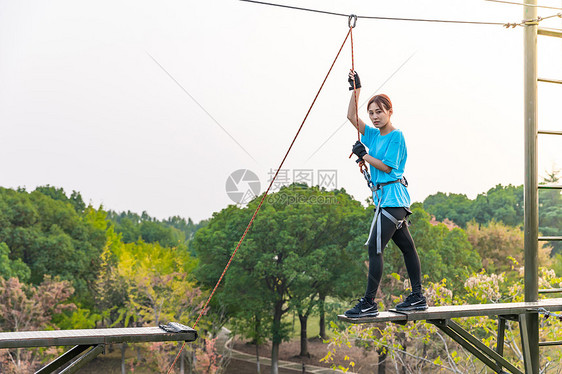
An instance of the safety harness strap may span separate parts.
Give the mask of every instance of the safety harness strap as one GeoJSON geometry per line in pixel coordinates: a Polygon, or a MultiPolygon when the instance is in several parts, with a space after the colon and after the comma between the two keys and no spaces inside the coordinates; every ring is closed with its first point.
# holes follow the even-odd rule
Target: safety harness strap
{"type": "Polygon", "coordinates": [[[371,225],[368,238],[365,245],[369,245],[375,225],[376,225],[376,244],[377,254],[382,253],[381,214],[381,213],[391,221],[395,225],[397,230],[401,228],[405,221],[407,223],[406,218],[398,220],[387,211],[383,208],[381,208],[382,200],[382,188],[387,185],[400,182],[402,184],[406,187],[408,186],[408,183],[404,176],[403,178],[397,180],[378,184],[374,186],[374,189],[370,185],[373,192],[381,190],[381,196],[378,201],[375,211],[375,215],[371,225]]]}
{"type": "Polygon", "coordinates": [[[406,218],[398,220],[384,208],[380,208],[380,203],[375,210],[375,216],[372,222],[367,241],[366,240],[365,245],[368,245],[371,239],[373,231],[374,226],[376,225],[376,244],[377,254],[382,253],[381,214],[381,213],[392,222],[395,226],[397,230],[401,229],[405,222],[407,225],[407,220],[406,218]]]}

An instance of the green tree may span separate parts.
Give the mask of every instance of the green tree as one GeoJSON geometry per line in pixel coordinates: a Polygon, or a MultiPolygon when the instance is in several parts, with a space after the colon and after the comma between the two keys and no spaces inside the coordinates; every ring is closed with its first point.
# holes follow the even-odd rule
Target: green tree
{"type": "Polygon", "coordinates": [[[8,256],[11,261],[21,260],[31,270],[30,281],[38,285],[43,279],[44,275],[59,276],[63,279],[71,281],[76,291],[76,297],[84,302],[88,302],[90,289],[95,279],[99,263],[99,258],[104,242],[105,218],[90,207],[79,213],[70,202],[59,196],[63,191],[48,189],[58,197],[55,199],[40,191],[27,192],[23,190],[15,190],[0,188],[0,243],[5,243],[10,251],[8,256]]]}
{"type": "Polygon", "coordinates": [[[438,221],[444,221],[446,218],[454,222],[461,227],[465,227],[468,222],[474,218],[473,215],[472,202],[465,194],[456,194],[452,193],[446,194],[439,191],[437,194],[431,195],[426,198],[423,203],[423,206],[426,211],[435,216],[438,221]]]}
{"type": "Polygon", "coordinates": [[[10,250],[6,243],[0,243],[0,277],[7,279],[14,277],[24,282],[28,280],[31,274],[29,267],[19,258],[12,260],[9,258],[10,250]]]}
{"type": "Polygon", "coordinates": [[[447,218],[463,228],[473,219],[478,223],[483,224],[492,220],[499,221],[512,226],[517,226],[523,223],[523,186],[503,186],[500,184],[484,193],[480,194],[473,200],[468,199],[465,194],[445,194],[441,192],[427,197],[424,201],[424,209],[430,214],[435,216],[438,221],[442,221],[447,218]]]}
{"type": "MultiPolygon", "coordinates": [[[[341,273],[336,267],[341,267],[349,237],[349,222],[345,216],[363,208],[343,191],[328,192],[295,184],[270,196],[262,208],[222,283],[216,302],[227,306],[227,315],[242,319],[251,319],[262,324],[266,317],[271,328],[273,370],[275,371],[280,342],[288,338],[289,330],[282,317],[292,308],[296,309],[302,322],[303,339],[306,339],[306,320],[319,299],[319,292],[330,292],[341,273]],[[251,312],[257,304],[267,306],[268,314],[261,314],[265,308],[257,308],[258,316],[251,312]]],[[[201,264],[196,274],[203,284],[214,286],[259,202],[260,196],[243,209],[232,205],[213,215],[207,226],[196,233],[193,244],[201,264]]]]}
{"type": "Polygon", "coordinates": [[[34,190],[54,199],[60,201],[70,204],[78,213],[84,212],[86,206],[80,193],[74,190],[68,198],[63,188],[58,188],[48,185],[44,186],[39,186],[34,190]]]}

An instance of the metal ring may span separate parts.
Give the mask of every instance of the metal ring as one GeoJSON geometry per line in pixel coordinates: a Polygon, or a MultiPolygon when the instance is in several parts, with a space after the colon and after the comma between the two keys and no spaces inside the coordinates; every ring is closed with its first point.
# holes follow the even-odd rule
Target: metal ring
{"type": "Polygon", "coordinates": [[[358,18],[357,15],[351,14],[348,18],[348,27],[351,28],[355,28],[357,21],[358,18]]]}

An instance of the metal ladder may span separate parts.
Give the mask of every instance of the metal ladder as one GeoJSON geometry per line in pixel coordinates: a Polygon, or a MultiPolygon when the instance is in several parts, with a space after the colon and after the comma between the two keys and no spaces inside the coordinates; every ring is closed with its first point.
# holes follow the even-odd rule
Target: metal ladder
{"type": "MultiPolygon", "coordinates": [[[[539,134],[562,135],[562,131],[556,130],[538,130],[538,110],[537,99],[538,83],[562,84],[562,80],[555,79],[537,78],[537,39],[538,35],[562,38],[562,30],[542,28],[539,27],[539,19],[537,15],[536,0],[525,0],[524,15],[525,22],[524,43],[524,120],[525,155],[524,203],[524,249],[525,261],[524,265],[525,297],[526,302],[538,302],[538,241],[560,241],[562,237],[538,236],[539,223],[538,218],[538,189],[562,189],[562,185],[538,185],[538,166],[537,139],[539,134]]],[[[549,345],[539,342],[539,327],[538,312],[528,312],[521,321],[521,338],[524,343],[524,366],[526,374],[539,374],[539,347],[549,345]]]]}

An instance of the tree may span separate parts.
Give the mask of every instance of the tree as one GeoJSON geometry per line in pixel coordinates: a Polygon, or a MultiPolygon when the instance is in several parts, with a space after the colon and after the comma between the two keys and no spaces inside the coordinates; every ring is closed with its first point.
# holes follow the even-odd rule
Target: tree
{"type": "MultiPolygon", "coordinates": [[[[69,282],[56,279],[46,276],[43,282],[37,286],[23,284],[16,278],[5,279],[0,276],[0,330],[5,331],[31,331],[54,327],[51,322],[55,314],[59,314],[63,311],[75,309],[75,304],[65,303],[74,291],[69,282]]],[[[44,358],[39,349],[29,350],[14,349],[0,351],[0,373],[20,373],[34,371],[44,358]]],[[[46,353],[56,354],[56,350],[51,350],[46,353]]]]}
{"type": "Polygon", "coordinates": [[[99,259],[104,242],[105,217],[90,207],[79,213],[70,201],[64,201],[62,190],[48,188],[58,199],[54,199],[40,190],[29,193],[23,190],[15,190],[0,188],[0,243],[5,243],[9,250],[8,258],[12,261],[22,260],[30,271],[30,281],[36,285],[41,283],[45,274],[59,277],[71,281],[76,291],[75,297],[84,302],[88,302],[89,292],[95,280],[99,259]]]}
{"type": "Polygon", "coordinates": [[[31,272],[28,266],[19,258],[12,260],[9,258],[10,250],[7,244],[2,242],[0,245],[0,277],[3,277],[4,279],[8,279],[13,277],[25,282],[30,278],[31,272]]]}
{"type": "Polygon", "coordinates": [[[186,245],[192,238],[195,232],[206,224],[206,221],[202,221],[196,224],[190,219],[186,220],[178,216],[173,216],[161,221],[149,215],[146,211],[139,215],[130,211],[118,213],[113,211],[108,211],[108,218],[114,223],[115,231],[122,234],[122,240],[126,243],[131,243],[141,239],[145,242],[150,243],[158,243],[163,246],[168,247],[172,247],[180,245],[186,245]]]}
{"type": "Polygon", "coordinates": [[[426,198],[423,203],[423,207],[426,211],[435,216],[438,221],[443,221],[446,219],[450,219],[458,225],[464,227],[473,217],[472,201],[464,194],[456,194],[452,193],[446,194],[439,192],[437,194],[431,195],[426,198]]]}
{"type": "MultiPolygon", "coordinates": [[[[341,260],[345,255],[345,249],[350,238],[348,215],[363,208],[343,191],[326,192],[314,187],[308,188],[302,185],[293,185],[270,196],[262,208],[229,270],[226,274],[216,302],[226,305],[228,314],[236,318],[263,322],[263,315],[271,326],[272,352],[272,372],[276,372],[279,344],[288,337],[288,329],[282,318],[292,307],[297,311],[302,324],[302,353],[306,354],[306,325],[308,317],[319,299],[320,292],[329,293],[341,278],[335,275],[340,274],[341,260]],[[261,314],[264,308],[269,309],[269,314],[261,314]],[[259,314],[252,314],[253,309],[259,314]]],[[[193,244],[200,262],[198,277],[205,285],[213,286],[221,273],[259,201],[259,196],[244,209],[231,206],[214,215],[206,227],[199,230],[195,236],[193,244]]]]}
{"type": "MultiPolygon", "coordinates": [[[[524,232],[519,228],[509,226],[493,220],[486,225],[479,225],[473,222],[469,223],[466,232],[471,245],[479,252],[484,267],[488,273],[498,273],[512,269],[515,263],[523,263],[524,247],[524,232]]],[[[539,242],[539,262],[541,266],[548,266],[550,261],[549,257],[550,248],[539,242]]]]}
{"type": "MultiPolygon", "coordinates": [[[[100,279],[100,284],[110,284],[113,288],[113,292],[117,294],[124,292],[125,298],[117,310],[118,318],[112,323],[124,326],[134,325],[138,326],[149,325],[153,326],[171,321],[175,321],[192,326],[203,303],[205,295],[197,286],[192,274],[197,263],[184,248],[179,247],[169,248],[163,247],[157,243],[145,243],[141,241],[133,243],[122,244],[114,234],[110,238],[107,248],[113,250],[111,254],[106,255],[108,259],[105,269],[107,277],[100,279]]],[[[150,364],[154,365],[153,369],[163,371],[173,362],[175,350],[173,344],[162,344],[144,344],[141,349],[148,350],[150,364]]],[[[195,348],[191,346],[187,346],[188,351],[195,348]]],[[[205,334],[199,334],[203,340],[205,334]]],[[[126,346],[123,346],[123,358],[124,352],[126,346]]]]}
{"type": "Polygon", "coordinates": [[[478,223],[484,224],[492,220],[500,221],[508,225],[515,226],[522,224],[523,210],[523,186],[503,186],[500,183],[486,192],[478,195],[475,200],[470,200],[463,194],[445,194],[440,192],[434,195],[428,196],[424,201],[424,207],[428,213],[435,215],[437,220],[442,221],[446,218],[450,219],[458,225],[463,228],[473,219],[478,223]]]}

